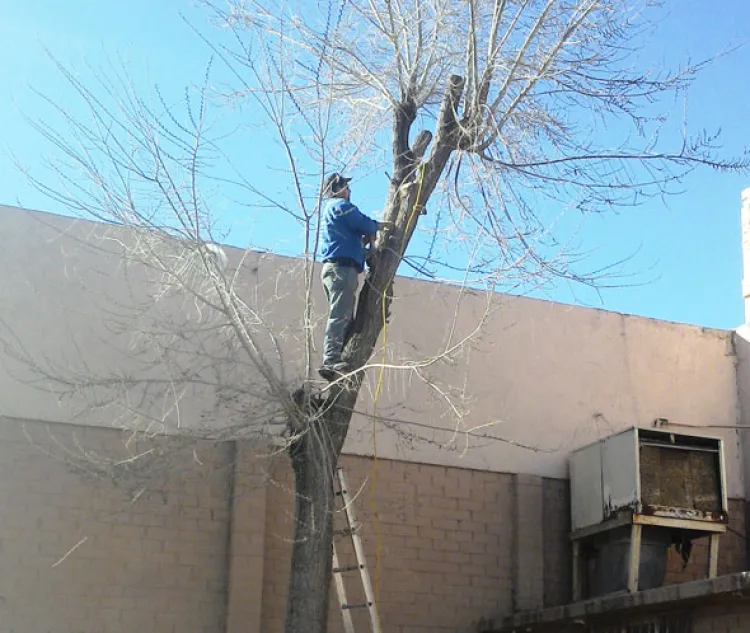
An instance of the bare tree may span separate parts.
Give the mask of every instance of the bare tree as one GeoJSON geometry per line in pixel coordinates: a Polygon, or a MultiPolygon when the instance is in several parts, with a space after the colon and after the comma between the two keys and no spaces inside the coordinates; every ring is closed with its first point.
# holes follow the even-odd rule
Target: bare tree
{"type": "MultiPolygon", "coordinates": [[[[75,376],[47,363],[45,378],[65,391],[108,393],[98,404],[130,403],[123,414],[142,417],[142,396],[172,394],[173,404],[188,385],[209,388],[237,421],[223,436],[253,433],[280,419],[292,429],[287,447],[296,479],[296,519],[286,631],[325,632],[331,571],[332,478],[368,368],[380,373],[389,363],[375,355],[377,342],[390,316],[394,277],[418,228],[429,236],[430,246],[423,259],[410,261],[419,271],[445,274],[458,267],[462,284],[527,287],[555,277],[593,286],[606,282],[611,269],[586,270],[584,256],[556,234],[556,219],[562,215],[599,213],[669,193],[672,185],[698,166],[744,171],[747,162],[718,159],[714,136],[686,137],[669,118],[664,99],[682,94],[700,66],[670,72],[630,68],[630,54],[657,3],[616,0],[365,0],[277,3],[270,0],[232,0],[227,8],[208,5],[214,19],[225,29],[214,36],[201,35],[230,81],[216,90],[208,77],[178,108],[159,97],[150,103],[127,82],[106,77],[91,87],[61,68],[90,111],[88,119],[75,119],[49,99],[67,124],[65,129],[37,122],[36,127],[58,150],[58,184],[36,181],[40,189],[75,211],[118,226],[118,248],[141,272],[137,283],[158,289],[157,297],[178,297],[180,309],[160,311],[158,300],[130,305],[140,338],[144,377],[95,373],[85,368],[75,376]],[[357,166],[388,176],[382,217],[396,228],[376,241],[343,358],[354,369],[346,378],[312,389],[315,268],[321,182],[328,170],[357,166]],[[304,303],[296,320],[304,336],[294,353],[305,360],[285,358],[283,335],[247,282],[247,262],[224,262],[214,246],[216,185],[237,190],[258,209],[265,206],[294,220],[300,228],[304,303]],[[206,109],[212,96],[228,107],[251,106],[253,123],[267,123],[285,157],[292,195],[277,197],[224,162],[221,134],[213,134],[206,109]],[[147,374],[154,367],[168,368],[169,379],[162,383],[147,374]],[[179,317],[187,303],[195,307],[192,316],[179,317]]],[[[413,358],[398,367],[421,377],[437,357],[413,358]]],[[[429,384],[461,416],[449,389],[429,384]]],[[[440,357],[450,356],[463,342],[450,338],[440,357]]],[[[18,340],[14,348],[19,359],[33,363],[18,340]]],[[[120,322],[126,306],[111,306],[120,322]]],[[[145,425],[161,424],[171,411],[145,425]]]]}

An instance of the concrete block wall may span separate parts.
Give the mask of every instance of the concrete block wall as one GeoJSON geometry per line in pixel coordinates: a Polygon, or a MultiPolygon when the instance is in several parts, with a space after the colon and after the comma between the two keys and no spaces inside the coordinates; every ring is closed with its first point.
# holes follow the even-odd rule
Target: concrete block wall
{"type": "Polygon", "coordinates": [[[570,489],[567,481],[555,479],[543,479],[543,512],[542,516],[544,529],[543,549],[544,563],[544,590],[543,602],[545,607],[557,606],[570,602],[572,595],[571,575],[572,571],[572,552],[569,538],[570,520],[570,489]]]}
{"type": "Polygon", "coordinates": [[[227,536],[226,447],[196,446],[195,453],[165,460],[168,470],[149,478],[148,488],[130,487],[127,477],[117,485],[98,475],[100,465],[117,455],[124,459],[121,435],[111,430],[31,423],[0,419],[0,629],[4,633],[131,633],[135,630],[188,633],[216,633],[224,630],[226,594],[226,542],[227,536]]]}
{"type": "MultiPolygon", "coordinates": [[[[741,500],[729,500],[729,511],[730,521],[727,532],[721,536],[718,575],[724,575],[743,571],[747,569],[745,554],[746,547],[745,530],[745,502],[741,500]]],[[[694,540],[690,558],[686,567],[681,557],[674,548],[669,548],[667,575],[665,579],[665,584],[676,584],[706,578],[708,571],[708,553],[709,541],[708,537],[694,540]]]]}
{"type": "MultiPolygon", "coordinates": [[[[471,630],[484,618],[500,612],[509,613],[516,606],[543,606],[544,590],[548,589],[550,604],[563,602],[569,591],[570,566],[567,513],[553,516],[566,504],[567,486],[556,480],[384,460],[373,461],[346,455],[342,459],[351,490],[357,495],[357,514],[366,526],[362,534],[372,578],[377,586],[383,629],[397,633],[437,631],[456,632],[471,630]],[[549,509],[541,505],[549,499],[549,509]]],[[[266,538],[262,630],[269,633],[282,632],[291,545],[292,515],[292,475],[287,468],[276,471],[266,514],[266,538]]],[[[330,613],[331,631],[338,633],[343,625],[333,589],[330,613]]],[[[363,598],[356,575],[347,582],[350,602],[360,602],[363,598]]],[[[337,547],[342,564],[352,562],[349,541],[342,539],[337,547]]],[[[366,612],[354,612],[355,625],[367,626],[366,612]]]]}
{"type": "MultiPolygon", "coordinates": [[[[293,477],[285,455],[273,462],[259,458],[244,443],[151,445],[162,452],[145,473],[137,472],[128,457],[148,447],[125,447],[122,435],[115,430],[0,419],[0,633],[129,633],[139,629],[164,633],[277,633],[283,630],[293,521],[293,477]]],[[[461,633],[472,630],[483,618],[570,601],[569,497],[566,481],[403,462],[346,456],[341,459],[355,495],[370,572],[376,584],[384,629],[395,633],[438,631],[461,633]]],[[[735,534],[727,537],[722,547],[721,570],[728,573],[744,566],[744,540],[735,534]]],[[[343,629],[335,594],[332,589],[330,613],[332,633],[343,629]]],[[[732,502],[733,531],[744,534],[742,502],[732,502]]],[[[356,575],[347,583],[352,603],[363,599],[356,575]]],[[[343,565],[352,560],[348,541],[341,541],[338,548],[343,565]]],[[[705,554],[697,547],[693,563],[699,567],[705,554]]],[[[671,580],[698,572],[673,570],[671,580]]],[[[357,613],[354,623],[364,625],[365,613],[357,613]]]]}
{"type": "Polygon", "coordinates": [[[344,466],[350,471],[351,488],[362,485],[367,477],[372,486],[363,489],[361,515],[369,529],[366,534],[365,544],[369,559],[374,560],[378,536],[380,540],[380,599],[384,629],[398,632],[457,631],[468,629],[488,613],[511,608],[513,567],[513,477],[508,475],[391,461],[379,461],[374,472],[371,462],[347,460],[344,466]]]}
{"type": "Polygon", "coordinates": [[[232,445],[230,456],[233,472],[228,489],[230,507],[229,562],[227,585],[227,618],[226,633],[243,633],[247,631],[261,631],[263,588],[263,573],[266,545],[265,532],[268,489],[268,475],[264,460],[258,460],[247,444],[237,443],[232,445]]]}

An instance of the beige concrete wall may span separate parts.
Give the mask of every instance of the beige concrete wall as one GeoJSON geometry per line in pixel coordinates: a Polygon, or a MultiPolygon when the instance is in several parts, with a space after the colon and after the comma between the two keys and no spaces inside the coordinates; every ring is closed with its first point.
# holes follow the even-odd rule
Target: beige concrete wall
{"type": "MultiPolygon", "coordinates": [[[[425,361],[422,369],[390,369],[384,376],[385,389],[375,408],[370,397],[379,376],[372,369],[357,408],[365,414],[377,413],[392,420],[377,425],[377,449],[381,457],[562,479],[567,474],[566,459],[570,450],[631,425],[649,425],[655,417],[667,417],[683,431],[705,429],[726,439],[729,496],[744,496],[744,464],[735,426],[740,410],[734,352],[729,333],[529,299],[461,291],[452,287],[400,278],[396,281],[393,317],[387,329],[386,353],[390,362],[425,361]],[[451,363],[428,361],[454,347],[451,363]],[[446,406],[445,393],[458,405],[460,419],[446,406]],[[482,321],[485,327],[467,340],[482,321]]],[[[118,255],[101,251],[116,249],[116,242],[91,238],[113,230],[83,222],[5,207],[0,208],[0,260],[4,273],[0,291],[4,342],[23,346],[32,358],[48,361],[53,368],[116,376],[143,375],[143,366],[134,363],[133,351],[143,340],[134,334],[148,327],[148,317],[135,318],[129,311],[135,303],[153,304],[153,289],[142,274],[125,270],[118,255]]],[[[147,376],[164,381],[143,400],[149,417],[138,420],[141,425],[156,421],[166,428],[205,426],[220,428],[245,419],[249,411],[264,414],[263,387],[247,366],[210,359],[209,366],[222,366],[222,382],[255,392],[234,409],[217,398],[207,371],[195,370],[205,384],[192,383],[179,390],[179,408],[169,388],[177,373],[174,363],[148,368],[147,376]]],[[[268,317],[281,337],[289,386],[300,384],[302,351],[299,262],[250,253],[238,278],[241,293],[268,317]]],[[[129,391],[125,409],[119,393],[115,405],[90,411],[91,397],[58,399],[45,392],[50,382],[0,352],[0,413],[17,417],[107,425],[132,423],[131,406],[141,403],[142,390],[129,391]]],[[[372,419],[357,414],[345,450],[351,454],[372,454],[372,419]]],[[[196,313],[189,296],[157,304],[158,315],[190,320],[196,313]]],[[[190,334],[177,358],[185,364],[205,362],[204,340],[190,334]]],[[[319,343],[325,306],[319,291],[315,297],[319,343]]],[[[231,251],[230,260],[238,263],[242,253],[231,251]]],[[[96,393],[102,403],[113,393],[96,393]]]]}
{"type": "MultiPolygon", "coordinates": [[[[746,571],[745,544],[745,504],[743,500],[729,500],[729,511],[730,521],[728,526],[729,530],[720,537],[720,556],[718,572],[720,576],[746,571]]],[[[688,564],[684,565],[681,557],[673,547],[668,550],[668,564],[665,585],[677,584],[707,578],[709,568],[708,557],[709,541],[708,536],[693,540],[693,546],[688,564]]]]}
{"type": "MultiPolygon", "coordinates": [[[[138,629],[171,633],[272,633],[283,630],[293,525],[292,475],[286,459],[259,458],[247,443],[231,442],[208,445],[169,439],[129,447],[127,437],[115,430],[4,419],[0,419],[0,602],[0,630],[18,633],[29,631],[130,633],[138,629]],[[127,461],[129,456],[153,449],[143,460],[127,461]]],[[[507,615],[518,609],[559,605],[570,601],[569,508],[565,481],[399,461],[343,456],[351,489],[358,492],[356,503],[371,577],[377,586],[384,630],[396,633],[428,632],[465,633],[485,618],[507,615]]],[[[732,532],[721,540],[720,573],[742,570],[744,555],[743,501],[732,501],[732,532]]],[[[682,582],[704,574],[708,562],[704,545],[697,543],[692,562],[685,571],[676,556],[671,557],[668,582],[682,582]]],[[[343,626],[332,588],[330,614],[331,632],[339,632],[343,626]]],[[[361,585],[355,574],[347,580],[350,601],[362,599],[361,585]]],[[[349,543],[337,540],[342,565],[353,562],[349,543]]],[[[366,629],[363,612],[354,617],[366,629]]]]}
{"type": "MultiPolygon", "coordinates": [[[[746,482],[750,482],[750,459],[746,458],[750,455],[750,326],[744,325],[737,329],[734,335],[734,345],[736,353],[738,393],[739,397],[738,416],[738,423],[741,428],[741,447],[744,458],[744,477],[746,482]]],[[[745,549],[748,554],[747,559],[750,563],[750,547],[746,541],[745,549]]],[[[750,495],[750,490],[744,495],[747,499],[750,495]]],[[[746,510],[746,520],[750,518],[746,510]]]]}
{"type": "MultiPolygon", "coordinates": [[[[230,442],[212,446],[173,442],[141,443],[140,450],[159,449],[150,456],[127,464],[127,437],[114,430],[4,419],[0,419],[0,565],[5,572],[0,577],[0,631],[131,632],[138,629],[168,633],[247,633],[282,631],[291,550],[293,499],[291,470],[286,460],[262,461],[246,444],[230,442]]],[[[510,475],[380,460],[374,467],[369,459],[344,457],[351,488],[360,491],[357,504],[370,571],[377,588],[385,631],[464,631],[485,616],[512,609],[519,573],[512,561],[528,564],[545,578],[557,579],[561,570],[548,568],[548,560],[565,560],[563,553],[524,548],[524,534],[544,531],[551,543],[564,543],[565,518],[557,516],[545,527],[532,519],[544,511],[539,506],[543,495],[523,495],[529,484],[510,475]],[[519,520],[510,520],[512,511],[529,505],[519,520]]],[[[347,579],[350,600],[361,600],[361,585],[356,574],[347,579]]],[[[341,631],[342,622],[332,590],[331,631],[341,631]]],[[[338,541],[342,564],[352,563],[351,545],[346,541],[338,541]]],[[[540,480],[534,484],[546,491],[547,482],[540,480]]],[[[362,612],[354,615],[362,626],[362,612]]]]}
{"type": "Polygon", "coordinates": [[[0,418],[0,631],[9,632],[131,633],[136,630],[182,633],[216,633],[224,630],[226,609],[227,527],[228,508],[226,447],[196,446],[185,453],[173,452],[152,463],[150,472],[136,473],[126,467],[115,467],[112,462],[127,459],[121,435],[111,430],[44,424],[0,418]]]}
{"type": "Polygon", "coordinates": [[[227,491],[230,501],[228,546],[229,564],[226,585],[227,596],[226,633],[247,633],[262,630],[264,569],[266,545],[265,530],[268,494],[274,495],[274,489],[269,483],[266,460],[257,458],[247,443],[233,443],[228,455],[232,471],[227,491]]]}
{"type": "MultiPolygon", "coordinates": [[[[248,407],[261,413],[269,403],[263,399],[264,386],[253,392],[259,377],[241,360],[237,346],[228,345],[226,335],[216,331],[217,321],[189,291],[163,296],[162,273],[123,260],[120,242],[132,239],[119,228],[0,206],[0,239],[4,245],[0,258],[4,272],[0,288],[0,389],[3,396],[0,412],[8,416],[106,426],[128,426],[170,432],[178,429],[223,428],[248,417],[248,407]],[[235,403],[232,389],[241,386],[248,399],[235,403]],[[230,391],[219,395],[218,386],[230,391]],[[64,385],[53,378],[65,377],[64,385]]],[[[295,276],[279,270],[279,259],[256,254],[246,259],[244,273],[238,283],[238,292],[258,311],[266,311],[269,302],[279,309],[276,322],[281,331],[287,324],[283,318],[296,312],[284,304],[290,296],[298,297],[295,276]],[[270,298],[253,301],[253,293],[261,290],[270,298]]],[[[289,358],[300,358],[293,336],[283,337],[289,358]]],[[[238,262],[242,254],[234,252],[233,259],[238,262]]],[[[272,354],[268,360],[278,369],[272,354]]],[[[287,369],[294,375],[293,363],[287,369]]]]}
{"type": "MultiPolygon", "coordinates": [[[[548,559],[541,550],[526,547],[527,535],[547,531],[550,551],[563,542],[566,522],[563,516],[545,527],[532,519],[542,512],[539,495],[524,495],[530,483],[505,474],[385,460],[372,461],[347,455],[342,460],[347,473],[350,490],[358,491],[357,514],[364,524],[362,535],[371,575],[378,592],[383,630],[398,633],[441,631],[457,633],[474,629],[481,619],[499,612],[510,613],[520,594],[530,600],[523,570],[519,571],[514,560],[536,572],[541,586],[548,577],[551,584],[559,577],[560,567],[546,565],[565,559],[565,552],[551,552],[548,559]],[[530,507],[513,520],[514,509],[526,505],[530,507]]],[[[266,527],[267,545],[264,576],[264,616],[261,628],[266,633],[282,632],[292,530],[290,472],[281,468],[275,477],[277,493],[269,502],[266,527]]],[[[347,576],[348,597],[353,603],[364,599],[357,574],[347,576]]],[[[329,621],[332,633],[344,630],[333,590],[329,621]]],[[[341,564],[353,564],[350,542],[343,538],[336,541],[341,564]]],[[[366,612],[354,612],[355,629],[369,630],[366,612]]],[[[546,481],[538,480],[539,490],[546,488],[546,481]]],[[[563,572],[569,578],[569,566],[563,572]]],[[[535,599],[542,600],[541,590],[535,599]]]]}

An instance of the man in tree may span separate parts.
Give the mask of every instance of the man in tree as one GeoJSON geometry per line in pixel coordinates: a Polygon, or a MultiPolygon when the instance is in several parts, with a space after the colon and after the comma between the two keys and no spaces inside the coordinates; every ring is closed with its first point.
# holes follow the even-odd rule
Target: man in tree
{"type": "Polygon", "coordinates": [[[361,213],[357,207],[350,202],[350,179],[334,172],[326,179],[323,193],[324,199],[321,224],[322,252],[323,266],[321,276],[323,285],[329,305],[329,315],[326,326],[323,347],[323,362],[319,370],[320,376],[329,381],[350,368],[340,359],[348,328],[352,320],[358,283],[358,275],[363,271],[365,262],[365,244],[373,239],[379,230],[384,230],[388,223],[381,223],[361,213]]]}

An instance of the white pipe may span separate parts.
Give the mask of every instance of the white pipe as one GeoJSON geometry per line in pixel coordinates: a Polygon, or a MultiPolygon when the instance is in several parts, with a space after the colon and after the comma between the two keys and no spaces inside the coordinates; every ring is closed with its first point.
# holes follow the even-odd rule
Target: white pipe
{"type": "Polygon", "coordinates": [[[742,191],[741,223],[742,245],[743,269],[742,289],[744,301],[745,321],[745,325],[750,325],[750,188],[747,188],[742,191]]]}

